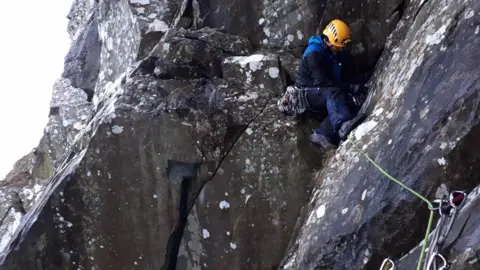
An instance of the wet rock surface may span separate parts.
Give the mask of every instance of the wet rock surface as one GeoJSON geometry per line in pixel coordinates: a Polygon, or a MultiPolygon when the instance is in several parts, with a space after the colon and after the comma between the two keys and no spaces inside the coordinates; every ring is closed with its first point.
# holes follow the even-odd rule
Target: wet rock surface
{"type": "MultiPolygon", "coordinates": [[[[451,189],[471,189],[478,185],[478,91],[479,4],[471,0],[431,1],[325,1],[250,1],[226,3],[219,1],[153,1],[149,0],[91,1],[74,1],[70,14],[69,32],[73,40],[71,52],[67,55],[64,76],[54,86],[49,123],[39,146],[19,164],[0,188],[0,213],[5,217],[0,225],[1,239],[0,269],[363,269],[377,269],[386,256],[395,259],[400,267],[411,268],[416,252],[406,256],[423,238],[428,210],[424,204],[379,173],[359,152],[364,151],[388,171],[430,199],[441,182],[451,189]],[[383,52],[370,83],[371,93],[363,109],[370,115],[353,133],[352,141],[344,142],[337,151],[326,153],[308,143],[309,124],[294,123],[276,111],[275,103],[285,87],[293,82],[302,51],[320,21],[325,24],[338,13],[351,25],[354,42],[352,48],[358,69],[365,70],[373,66],[378,55],[383,52]]],[[[475,266],[476,199],[472,199],[460,218],[459,224],[468,216],[463,230],[443,251],[457,270],[475,266]]]]}

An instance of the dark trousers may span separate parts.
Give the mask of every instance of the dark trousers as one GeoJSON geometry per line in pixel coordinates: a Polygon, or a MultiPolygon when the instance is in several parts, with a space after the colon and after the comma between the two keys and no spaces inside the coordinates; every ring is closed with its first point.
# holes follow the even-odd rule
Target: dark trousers
{"type": "Polygon", "coordinates": [[[302,87],[305,95],[308,106],[308,112],[317,119],[322,118],[327,114],[328,121],[330,125],[327,123],[322,123],[322,126],[314,130],[315,133],[323,134],[329,137],[332,142],[337,143],[339,142],[338,131],[344,122],[352,119],[353,116],[348,107],[345,100],[345,96],[342,90],[338,88],[330,87],[321,88],[313,87],[302,87]]]}

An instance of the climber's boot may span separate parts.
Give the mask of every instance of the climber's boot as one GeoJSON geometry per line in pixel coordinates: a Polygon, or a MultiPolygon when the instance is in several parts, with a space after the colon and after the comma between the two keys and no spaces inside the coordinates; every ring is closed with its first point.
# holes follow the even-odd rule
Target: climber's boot
{"type": "Polygon", "coordinates": [[[366,117],[366,115],[362,113],[359,113],[357,116],[350,120],[343,123],[340,128],[338,132],[338,134],[341,140],[344,141],[347,139],[348,134],[362,122],[366,117]]]}
{"type": "Polygon", "coordinates": [[[310,135],[310,141],[316,145],[320,146],[328,150],[336,149],[337,147],[336,145],[332,144],[327,136],[322,134],[316,133],[312,133],[314,134],[310,135]]]}

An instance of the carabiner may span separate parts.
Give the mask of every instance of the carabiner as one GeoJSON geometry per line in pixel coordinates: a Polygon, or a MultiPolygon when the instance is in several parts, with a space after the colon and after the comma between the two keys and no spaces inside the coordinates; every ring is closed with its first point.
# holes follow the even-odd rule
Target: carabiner
{"type": "Polygon", "coordinates": [[[439,253],[434,252],[428,261],[426,270],[445,270],[447,266],[447,262],[445,258],[439,253]],[[441,268],[435,269],[431,268],[436,256],[437,256],[441,258],[443,262],[443,266],[439,267],[441,268]]]}
{"type": "Polygon", "coordinates": [[[385,258],[380,268],[380,270],[393,270],[395,269],[395,265],[393,261],[389,258],[385,258]],[[388,267],[389,266],[392,268],[386,268],[384,267],[388,267]],[[389,263],[389,265],[386,264],[389,263]]]}
{"type": "Polygon", "coordinates": [[[465,192],[461,191],[452,191],[449,195],[449,204],[454,208],[460,207],[466,199],[467,195],[465,192]],[[462,196],[459,203],[455,201],[458,196],[462,196]]]}

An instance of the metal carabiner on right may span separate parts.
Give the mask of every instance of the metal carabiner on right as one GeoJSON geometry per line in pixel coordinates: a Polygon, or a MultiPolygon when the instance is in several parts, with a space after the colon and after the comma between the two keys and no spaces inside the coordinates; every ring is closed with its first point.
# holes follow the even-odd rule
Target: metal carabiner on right
{"type": "Polygon", "coordinates": [[[434,252],[428,261],[426,270],[445,270],[447,266],[447,262],[445,258],[439,253],[434,252]],[[443,266],[437,269],[435,268],[431,268],[434,262],[436,256],[440,257],[441,258],[443,262],[443,266]]]}
{"type": "Polygon", "coordinates": [[[393,261],[389,258],[385,258],[380,268],[380,270],[393,270],[395,269],[395,265],[393,261]],[[387,267],[392,267],[390,268],[385,268],[387,267]]]}

